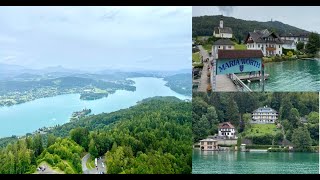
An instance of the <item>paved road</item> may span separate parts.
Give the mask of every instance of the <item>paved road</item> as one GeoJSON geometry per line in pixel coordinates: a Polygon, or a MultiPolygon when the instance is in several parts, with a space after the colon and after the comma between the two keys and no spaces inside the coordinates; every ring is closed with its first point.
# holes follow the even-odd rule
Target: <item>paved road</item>
{"type": "Polygon", "coordinates": [[[82,168],[83,174],[89,174],[89,170],[86,165],[87,160],[90,158],[90,154],[89,153],[85,155],[82,159],[82,168]]]}
{"type": "MultiPolygon", "coordinates": [[[[202,71],[200,82],[198,89],[198,91],[203,92],[207,92],[207,87],[209,83],[207,82],[209,81],[207,75],[208,71],[209,61],[207,62],[203,62],[203,66],[204,64],[202,71]]],[[[207,60],[205,59],[209,58],[209,56],[208,52],[200,45],[199,44],[200,55],[203,56],[203,60],[207,60]]]]}
{"type": "Polygon", "coordinates": [[[103,157],[96,162],[98,162],[98,166],[97,168],[89,169],[86,165],[86,163],[90,157],[90,154],[89,153],[85,155],[82,159],[82,166],[83,174],[100,174],[100,172],[102,172],[106,173],[106,166],[104,157],[103,157]],[[104,168],[102,164],[102,162],[104,164],[104,168]]]}

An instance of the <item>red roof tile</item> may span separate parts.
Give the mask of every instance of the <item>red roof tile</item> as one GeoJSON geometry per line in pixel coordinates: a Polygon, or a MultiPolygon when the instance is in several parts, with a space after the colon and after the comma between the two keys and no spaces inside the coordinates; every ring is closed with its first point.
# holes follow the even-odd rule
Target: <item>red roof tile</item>
{"type": "Polygon", "coordinates": [[[229,59],[246,58],[259,58],[263,57],[263,54],[261,50],[218,50],[218,59],[229,59]]]}
{"type": "Polygon", "coordinates": [[[229,122],[224,122],[219,124],[219,128],[236,128],[229,122]]]}

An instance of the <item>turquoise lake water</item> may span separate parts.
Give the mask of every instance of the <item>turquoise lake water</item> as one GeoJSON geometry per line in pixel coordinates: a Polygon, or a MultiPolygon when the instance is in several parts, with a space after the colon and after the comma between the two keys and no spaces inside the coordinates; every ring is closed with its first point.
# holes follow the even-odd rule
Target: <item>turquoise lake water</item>
{"type": "Polygon", "coordinates": [[[225,152],[209,151],[201,151],[197,149],[193,149],[192,172],[194,174],[319,174],[319,153],[296,153],[274,152],[270,153],[266,152],[232,152],[223,151],[225,152]]]}
{"type": "MultiPolygon", "coordinates": [[[[314,60],[297,60],[280,62],[266,63],[265,66],[265,72],[270,75],[265,85],[265,91],[273,91],[271,92],[278,91],[305,91],[320,92],[320,62],[319,58],[314,60]]],[[[252,83],[245,82],[248,86],[250,88],[254,91],[261,91],[262,87],[260,82],[250,82],[252,83]]]]}
{"type": "Polygon", "coordinates": [[[105,98],[91,101],[80,100],[80,94],[73,94],[61,95],[53,97],[43,98],[21,104],[8,107],[0,107],[0,138],[15,135],[24,135],[27,133],[31,133],[40,128],[53,126],[59,124],[61,125],[68,122],[70,117],[74,111],[78,111],[88,107],[92,110],[92,114],[98,114],[104,112],[108,113],[133,106],[139,101],[148,97],[161,96],[174,96],[180,99],[191,99],[191,97],[185,96],[172,91],[169,87],[165,86],[166,81],[158,78],[144,77],[138,78],[131,78],[135,83],[136,91],[132,92],[123,90],[119,90],[105,98]]]}

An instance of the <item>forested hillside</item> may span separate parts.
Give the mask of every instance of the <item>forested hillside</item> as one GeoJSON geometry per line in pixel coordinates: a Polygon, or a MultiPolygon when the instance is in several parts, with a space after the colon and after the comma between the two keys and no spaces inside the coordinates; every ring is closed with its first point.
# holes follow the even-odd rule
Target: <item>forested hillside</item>
{"type": "MultiPolygon", "coordinates": [[[[236,39],[244,40],[248,32],[252,32],[255,29],[261,30],[262,29],[268,29],[268,30],[277,32],[278,34],[287,33],[299,34],[302,33],[307,33],[308,31],[277,21],[269,21],[265,22],[251,21],[239,19],[237,19],[233,17],[229,17],[223,16],[224,26],[227,27],[231,27],[233,31],[233,33],[236,39]]],[[[217,15],[218,16],[210,16],[192,17],[192,35],[193,37],[200,36],[212,36],[214,27],[218,27],[221,16],[217,15]]]]}
{"type": "MultiPolygon", "coordinates": [[[[283,140],[284,137],[295,145],[297,150],[308,150],[311,146],[315,146],[319,145],[319,98],[318,93],[309,93],[305,92],[297,93],[245,93],[240,92],[236,93],[212,93],[208,96],[202,93],[194,93],[193,98],[193,111],[192,115],[193,133],[193,139],[195,143],[200,139],[206,138],[209,135],[213,135],[217,133],[218,123],[229,121],[236,127],[238,132],[245,138],[252,139],[254,144],[268,145],[275,144],[283,140]],[[273,108],[280,114],[276,124],[280,123],[284,130],[283,135],[280,129],[268,134],[247,132],[248,129],[252,129],[252,124],[250,123],[252,111],[262,106],[267,106],[273,108]],[[307,122],[301,120],[305,118],[307,122]]],[[[262,129],[257,131],[263,131],[262,129]]]]}
{"type": "Polygon", "coordinates": [[[191,165],[192,161],[191,152],[192,143],[191,116],[191,103],[182,101],[174,97],[159,97],[143,101],[133,107],[107,114],[93,115],[80,120],[56,127],[45,135],[37,135],[33,137],[21,138],[19,141],[13,142],[0,150],[0,173],[33,173],[38,165],[44,161],[53,167],[58,168],[66,173],[81,173],[81,158],[87,151],[95,158],[106,154],[106,161],[107,173],[114,174],[122,173],[131,174],[160,174],[191,173],[191,165]]]}

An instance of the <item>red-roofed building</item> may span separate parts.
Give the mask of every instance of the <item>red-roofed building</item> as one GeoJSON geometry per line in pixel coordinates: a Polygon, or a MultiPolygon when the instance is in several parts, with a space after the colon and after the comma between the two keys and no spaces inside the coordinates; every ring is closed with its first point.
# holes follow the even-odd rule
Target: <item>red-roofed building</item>
{"type": "Polygon", "coordinates": [[[218,131],[218,135],[219,137],[223,137],[227,139],[236,139],[236,130],[234,126],[229,122],[222,122],[224,123],[220,123],[219,126],[218,131]]]}

